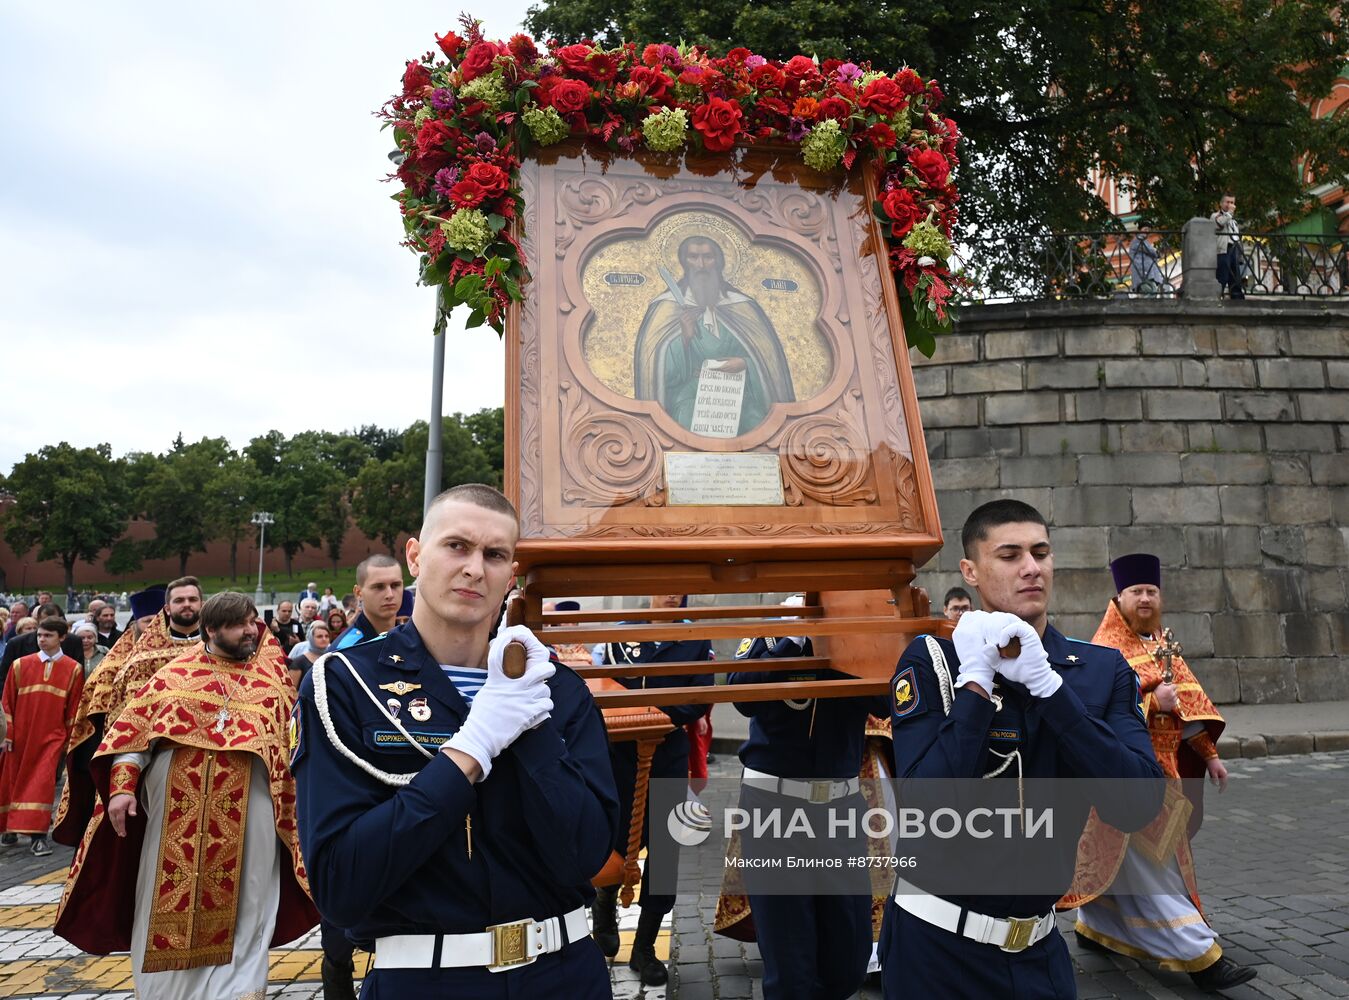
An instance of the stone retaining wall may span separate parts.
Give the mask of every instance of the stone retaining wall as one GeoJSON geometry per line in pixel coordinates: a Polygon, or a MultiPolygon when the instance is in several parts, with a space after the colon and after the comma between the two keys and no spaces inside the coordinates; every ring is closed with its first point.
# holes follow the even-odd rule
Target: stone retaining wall
{"type": "Polygon", "coordinates": [[[911,355],[947,545],[920,577],[937,604],[947,587],[958,584],[959,527],[970,510],[986,500],[1007,495],[1032,503],[1049,518],[1056,557],[1054,620],[1065,633],[1089,639],[1113,591],[1106,564],[1117,555],[1146,549],[1162,558],[1168,619],[1210,694],[1221,704],[1349,699],[1349,613],[1346,609],[1349,486],[1349,305],[1294,301],[1264,304],[1124,301],[970,307],[930,360],[911,355]]]}

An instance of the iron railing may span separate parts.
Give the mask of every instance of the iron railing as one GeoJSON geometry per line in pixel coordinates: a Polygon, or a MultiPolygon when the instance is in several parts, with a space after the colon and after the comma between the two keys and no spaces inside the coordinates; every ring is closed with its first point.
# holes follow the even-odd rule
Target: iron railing
{"type": "Polygon", "coordinates": [[[1343,236],[1306,236],[1271,233],[1267,234],[1244,234],[1242,240],[1243,274],[1246,295],[1267,295],[1313,297],[1349,295],[1349,244],[1343,236]]]}
{"type": "MultiPolygon", "coordinates": [[[[1020,233],[975,238],[961,245],[960,254],[969,286],[962,299],[969,303],[1077,299],[1177,297],[1184,282],[1181,231],[1145,229],[1066,233],[1020,233]]],[[[1242,235],[1242,269],[1246,296],[1315,297],[1349,295],[1349,238],[1338,236],[1310,236],[1275,233],[1250,233],[1242,235]]]]}

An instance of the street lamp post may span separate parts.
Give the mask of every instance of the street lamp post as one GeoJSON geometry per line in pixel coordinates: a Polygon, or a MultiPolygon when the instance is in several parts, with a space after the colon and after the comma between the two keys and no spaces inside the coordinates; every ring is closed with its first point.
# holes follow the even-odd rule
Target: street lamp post
{"type": "Polygon", "coordinates": [[[265,550],[265,530],[267,525],[274,523],[274,518],[271,512],[256,512],[252,515],[250,523],[259,526],[259,563],[258,578],[255,596],[255,605],[261,605],[263,601],[263,562],[265,550]]]}

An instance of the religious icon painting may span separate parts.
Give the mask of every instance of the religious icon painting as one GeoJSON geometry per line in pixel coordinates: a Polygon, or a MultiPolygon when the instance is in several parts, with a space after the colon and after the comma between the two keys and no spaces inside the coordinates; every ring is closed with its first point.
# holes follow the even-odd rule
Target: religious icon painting
{"type": "Polygon", "coordinates": [[[533,151],[520,168],[525,207],[515,230],[532,273],[507,329],[507,493],[518,500],[522,522],[521,566],[584,546],[597,555],[640,538],[646,558],[658,558],[660,546],[719,539],[763,558],[788,558],[802,546],[851,558],[935,552],[940,534],[902,323],[882,233],[872,210],[876,180],[867,170],[821,174],[786,152],[754,147],[717,155],[613,154],[571,142],[533,151]]]}

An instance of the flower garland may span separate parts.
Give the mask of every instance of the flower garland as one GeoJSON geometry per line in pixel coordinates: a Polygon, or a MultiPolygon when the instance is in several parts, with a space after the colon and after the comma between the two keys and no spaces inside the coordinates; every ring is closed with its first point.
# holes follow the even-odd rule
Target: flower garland
{"type": "Polygon", "coordinates": [[[629,43],[607,50],[589,44],[551,45],[545,54],[523,33],[502,42],[485,40],[478,22],[464,16],[461,35],[452,31],[436,38],[439,49],[407,63],[401,90],[381,110],[402,156],[397,172],[407,245],[421,256],[421,282],[442,287],[444,312],[463,303],[472,309],[467,326],[488,324],[501,332],[508,302],[519,301],[527,270],[509,223],[524,207],[518,180],[519,159],[530,149],[577,136],[625,153],[644,148],[670,154],[699,148],[718,153],[761,140],[798,145],[805,164],[821,172],[852,169],[860,157],[873,157],[882,168],[879,198],[873,207],[890,242],[889,262],[902,290],[910,342],[931,354],[933,331],[950,327],[954,278],[948,267],[958,197],[952,178],[959,135],[955,122],[936,113],[944,96],[936,83],[907,68],[890,75],[851,62],[798,55],[780,63],[738,47],[718,58],[697,47],[629,43]]]}

